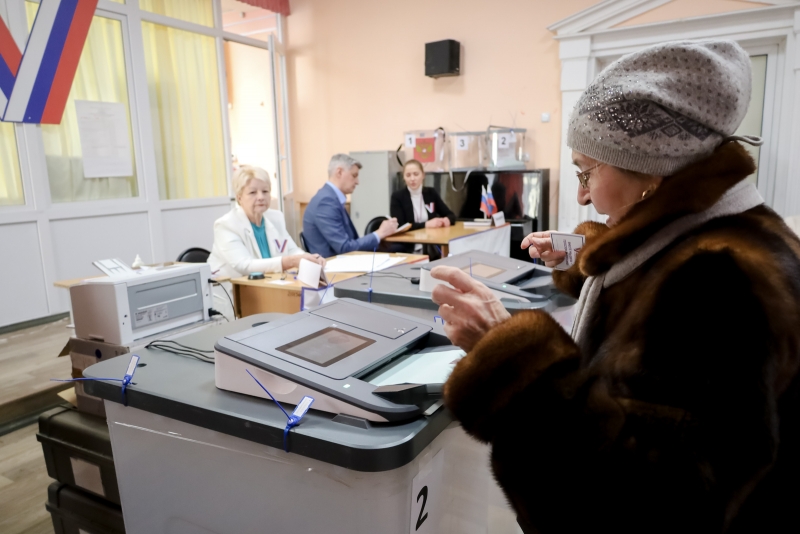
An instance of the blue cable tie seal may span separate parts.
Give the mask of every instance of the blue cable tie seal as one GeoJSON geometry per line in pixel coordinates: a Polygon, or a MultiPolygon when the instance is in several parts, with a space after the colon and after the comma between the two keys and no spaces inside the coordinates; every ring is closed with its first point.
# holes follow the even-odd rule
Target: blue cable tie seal
{"type": "Polygon", "coordinates": [[[288,434],[291,429],[298,425],[313,403],[315,398],[305,395],[290,416],[283,407],[256,377],[247,368],[246,371],[276,404],[287,418],[287,423],[284,429],[283,438],[283,443],[284,451],[288,453],[288,434]]]}
{"type": "Polygon", "coordinates": [[[370,277],[368,291],[368,303],[371,303],[372,293],[372,283],[374,270],[375,254],[376,256],[377,247],[375,247],[373,251],[372,264],[372,266],[370,272],[370,277]]]}
{"type": "MultiPolygon", "coordinates": [[[[323,303],[329,288],[332,286],[334,281],[336,277],[335,273],[334,276],[329,280],[321,299],[320,300],[319,305],[322,305],[323,303]]],[[[302,310],[302,305],[301,308],[302,310]]]]}
{"type": "Polygon", "coordinates": [[[96,381],[114,381],[121,382],[122,386],[121,393],[123,406],[128,406],[126,392],[128,386],[130,385],[139,363],[140,357],[136,354],[132,354],[132,356],[123,379],[117,378],[84,378],[62,379],[50,379],[51,381],[62,382],[96,381]]]}

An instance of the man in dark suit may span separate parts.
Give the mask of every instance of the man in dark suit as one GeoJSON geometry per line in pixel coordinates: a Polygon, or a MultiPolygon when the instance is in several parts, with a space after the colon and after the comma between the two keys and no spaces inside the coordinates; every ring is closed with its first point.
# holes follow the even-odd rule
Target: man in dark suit
{"type": "Polygon", "coordinates": [[[314,196],[307,207],[303,219],[303,234],[310,253],[328,257],[353,251],[371,251],[377,248],[381,240],[396,232],[398,225],[394,218],[383,221],[377,231],[360,238],[344,206],[347,194],[352,193],[358,184],[358,175],[362,165],[356,160],[346,154],[336,154],[331,159],[328,169],[329,180],[314,196]]]}

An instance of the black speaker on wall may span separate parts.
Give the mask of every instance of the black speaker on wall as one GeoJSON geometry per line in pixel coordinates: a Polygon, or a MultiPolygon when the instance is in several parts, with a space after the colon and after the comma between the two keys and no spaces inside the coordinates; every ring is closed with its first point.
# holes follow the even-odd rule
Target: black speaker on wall
{"type": "Polygon", "coordinates": [[[437,78],[445,76],[458,76],[460,73],[460,42],[450,39],[425,44],[425,75],[430,77],[437,78]]]}

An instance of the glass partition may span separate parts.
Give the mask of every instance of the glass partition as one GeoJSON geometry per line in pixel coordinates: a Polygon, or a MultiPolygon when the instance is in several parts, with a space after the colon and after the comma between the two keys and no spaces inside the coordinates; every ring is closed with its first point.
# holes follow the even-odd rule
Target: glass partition
{"type": "Polygon", "coordinates": [[[24,204],[24,198],[19,163],[14,124],[8,123],[0,122],[0,206],[24,204]]]}
{"type": "MultiPolygon", "coordinates": [[[[52,202],[56,203],[137,197],[138,193],[126,69],[123,42],[122,23],[118,20],[95,15],[92,22],[73,83],[61,123],[41,125],[52,202]],[[96,146],[92,144],[93,136],[108,136],[107,132],[115,132],[120,138],[115,141],[120,153],[109,159],[106,153],[108,146],[102,143],[96,146]],[[84,153],[92,160],[85,166],[84,153]],[[104,177],[103,163],[110,164],[104,177]],[[124,161],[123,166],[128,170],[120,170],[119,159],[124,161]],[[107,115],[109,109],[116,114],[107,115]],[[82,141],[89,144],[82,147],[82,141]]],[[[29,27],[33,24],[39,4],[26,2],[29,27]]]]}
{"type": "Polygon", "coordinates": [[[212,0],[139,0],[139,7],[143,10],[149,11],[157,14],[211,27],[214,25],[212,0]]]}
{"type": "Polygon", "coordinates": [[[220,80],[215,38],[152,23],[142,22],[149,95],[160,195],[161,199],[188,199],[227,196],[227,167],[231,163],[225,156],[221,107],[220,80]]]}
{"type": "Polygon", "coordinates": [[[269,50],[233,42],[225,41],[225,49],[227,78],[228,114],[230,131],[233,166],[248,165],[261,167],[269,173],[271,179],[272,207],[278,209],[280,205],[280,195],[282,190],[278,181],[278,166],[274,122],[275,124],[271,71],[271,55],[269,50]]]}
{"type": "Polygon", "coordinates": [[[271,11],[254,6],[238,0],[224,0],[222,4],[222,25],[224,31],[259,40],[268,41],[271,35],[277,34],[278,20],[278,15],[271,11]]]}

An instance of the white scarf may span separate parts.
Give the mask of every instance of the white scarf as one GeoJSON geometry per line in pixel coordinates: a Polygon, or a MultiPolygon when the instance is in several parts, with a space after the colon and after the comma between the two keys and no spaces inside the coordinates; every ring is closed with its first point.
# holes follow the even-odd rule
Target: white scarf
{"type": "Polygon", "coordinates": [[[681,236],[713,219],[737,214],[750,210],[764,202],[755,186],[751,183],[742,181],[730,189],[711,207],[701,212],[685,216],[669,224],[657,232],[615,264],[607,272],[586,278],[576,308],[576,313],[571,335],[586,356],[591,356],[585,353],[588,348],[589,325],[596,308],[602,289],[609,287],[623,280],[640,266],[681,236]]]}

